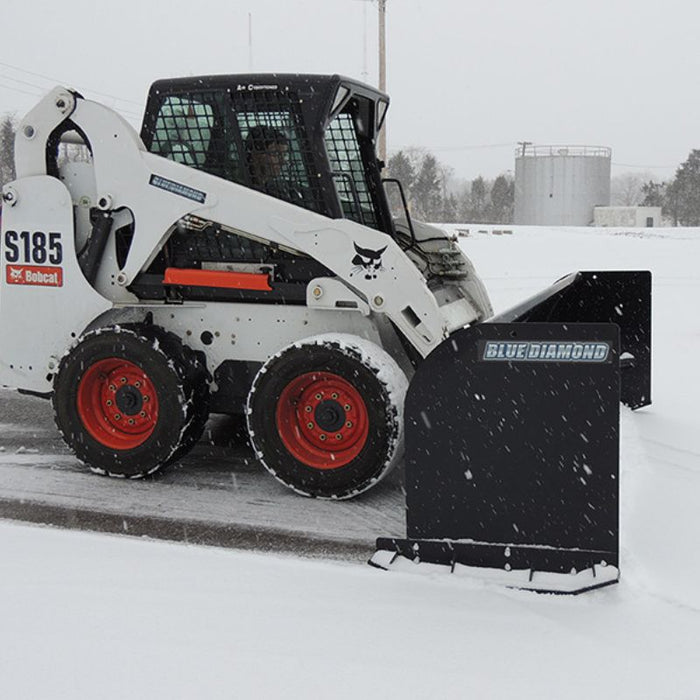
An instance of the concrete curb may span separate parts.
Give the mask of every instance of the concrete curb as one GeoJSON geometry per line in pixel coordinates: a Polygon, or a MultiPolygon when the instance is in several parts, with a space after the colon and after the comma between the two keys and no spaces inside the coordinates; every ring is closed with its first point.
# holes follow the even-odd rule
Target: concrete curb
{"type": "Polygon", "coordinates": [[[107,533],[227,548],[279,553],[314,559],[327,559],[360,563],[366,562],[374,552],[374,542],[326,538],[310,533],[302,533],[267,527],[255,527],[233,523],[220,523],[201,520],[179,520],[158,516],[128,515],[72,506],[68,507],[27,500],[0,498],[0,519],[47,525],[73,530],[107,533]]]}

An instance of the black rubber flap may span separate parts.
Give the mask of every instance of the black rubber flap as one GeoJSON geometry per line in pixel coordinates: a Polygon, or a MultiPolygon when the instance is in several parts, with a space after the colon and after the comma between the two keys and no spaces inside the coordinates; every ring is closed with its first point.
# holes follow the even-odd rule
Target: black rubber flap
{"type": "MultiPolygon", "coordinates": [[[[573,550],[589,550],[615,566],[618,562],[619,394],[619,328],[614,324],[485,323],[455,332],[421,363],[412,381],[406,400],[406,468],[407,538],[414,539],[470,540],[479,543],[531,546],[552,551],[550,570],[561,570],[570,563],[578,568],[580,556],[573,550]]],[[[533,565],[542,566],[542,557],[533,558],[533,565]]]]}

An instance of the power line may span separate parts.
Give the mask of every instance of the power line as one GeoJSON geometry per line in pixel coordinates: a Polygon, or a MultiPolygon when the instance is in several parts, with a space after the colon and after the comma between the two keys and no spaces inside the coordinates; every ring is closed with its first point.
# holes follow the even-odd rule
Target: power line
{"type": "MultiPolygon", "coordinates": [[[[0,61],[0,66],[14,70],[50,81],[55,84],[65,84],[65,82],[44,74],[34,72],[0,61]]],[[[92,93],[118,101],[130,103],[138,106],[142,106],[141,102],[120,97],[107,93],[92,89],[84,85],[82,89],[83,89],[92,93]]]]}
{"type": "Polygon", "coordinates": [[[512,148],[518,144],[515,142],[507,142],[509,143],[485,144],[480,144],[457,146],[434,147],[434,150],[439,151],[448,151],[471,150],[506,148],[512,148]]]}
{"type": "MultiPolygon", "coordinates": [[[[426,147],[424,147],[431,151],[450,151],[473,150],[505,148],[512,148],[517,145],[516,142],[507,142],[509,143],[487,144],[480,144],[456,146],[426,147]]],[[[392,150],[400,150],[406,148],[411,148],[414,146],[405,146],[397,145],[392,147],[392,150]]]]}
{"type": "MultiPolygon", "coordinates": [[[[0,82],[0,90],[8,90],[30,96],[36,98],[41,98],[46,92],[45,88],[40,88],[27,83],[25,84],[38,88],[42,92],[32,92],[0,82]]],[[[140,121],[141,115],[133,111],[117,107],[115,107],[115,111],[140,121]]],[[[0,80],[4,79],[8,79],[12,80],[13,79],[0,73],[0,80]]]]}
{"type": "Polygon", "coordinates": [[[28,86],[36,88],[44,91],[47,89],[42,86],[15,78],[5,74],[6,73],[0,73],[0,77],[4,79],[8,80],[28,86]]]}
{"type": "Polygon", "coordinates": [[[626,167],[630,167],[644,169],[664,169],[677,168],[679,164],[669,165],[647,165],[631,164],[615,162],[610,163],[615,166],[626,167]]]}
{"type": "MultiPolygon", "coordinates": [[[[31,94],[37,96],[41,96],[46,93],[47,89],[43,86],[18,79],[0,72],[0,79],[10,80],[27,86],[36,88],[41,92],[37,93],[30,93],[10,86],[2,85],[7,89],[19,91],[25,94],[31,94]]],[[[132,111],[125,109],[119,109],[120,112],[132,115],[133,116],[138,117],[139,115],[132,111]]]]}
{"type": "MultiPolygon", "coordinates": [[[[39,97],[40,95],[34,92],[30,92],[13,86],[7,85],[0,83],[0,88],[9,90],[27,95],[30,95],[34,97],[39,97]]],[[[0,75],[0,79],[1,78],[5,77],[0,75]]]]}

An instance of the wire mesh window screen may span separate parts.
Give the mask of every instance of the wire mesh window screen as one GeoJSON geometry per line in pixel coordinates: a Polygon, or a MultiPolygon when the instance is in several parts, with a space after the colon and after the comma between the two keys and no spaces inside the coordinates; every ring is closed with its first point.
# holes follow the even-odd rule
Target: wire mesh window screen
{"type": "Polygon", "coordinates": [[[253,187],[268,194],[315,211],[324,211],[319,179],[312,171],[313,156],[309,140],[303,128],[298,99],[292,92],[261,91],[257,93],[247,93],[236,106],[236,118],[243,145],[243,161],[253,187]]]}
{"type": "Polygon", "coordinates": [[[182,96],[169,96],[164,101],[156,121],[153,150],[177,162],[192,166],[202,166],[205,161],[213,124],[213,111],[210,105],[182,96]]]}
{"type": "Polygon", "coordinates": [[[233,141],[226,106],[222,101],[226,97],[216,93],[191,93],[186,95],[172,95],[165,98],[160,108],[154,130],[151,151],[175,161],[230,180],[239,181],[237,174],[240,170],[238,152],[233,141]]]}
{"type": "Polygon", "coordinates": [[[168,96],[163,101],[156,122],[151,147],[151,151],[176,161],[259,190],[283,200],[320,212],[325,210],[318,175],[311,174],[313,160],[310,145],[303,129],[298,99],[290,92],[263,91],[242,95],[234,94],[233,103],[229,92],[217,91],[168,96]]]}
{"type": "Polygon", "coordinates": [[[333,119],[325,133],[325,142],[330,162],[330,166],[337,193],[345,216],[359,223],[375,228],[377,224],[374,207],[369,189],[354,122],[351,113],[343,112],[333,119]]]}

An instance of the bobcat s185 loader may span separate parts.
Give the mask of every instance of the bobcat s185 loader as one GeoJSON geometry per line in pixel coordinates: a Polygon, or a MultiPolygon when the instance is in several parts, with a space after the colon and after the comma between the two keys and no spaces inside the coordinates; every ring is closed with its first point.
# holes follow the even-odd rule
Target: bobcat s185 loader
{"type": "Polygon", "coordinates": [[[412,221],[405,206],[393,217],[385,184],[403,201],[400,183],[382,181],[374,145],[388,106],[388,97],[367,86],[339,76],[242,75],[162,80],[151,87],[140,137],[116,112],[59,86],[22,120],[16,138],[16,179],[3,188],[0,297],[0,384],[52,399],[57,427],[78,458],[96,473],[133,478],[153,473],[183,456],[199,439],[210,413],[244,413],[256,457],[281,482],[307,496],[349,499],[376,484],[400,459],[406,434],[407,538],[380,540],[373,564],[389,568],[406,559],[520,574],[517,584],[544,589],[556,587],[534,575],[587,571],[590,579],[568,578],[577,590],[617,579],[617,461],[618,399],[637,407],[649,403],[649,276],[645,273],[575,273],[508,314],[495,318],[484,286],[456,242],[439,229],[412,221]]]}

